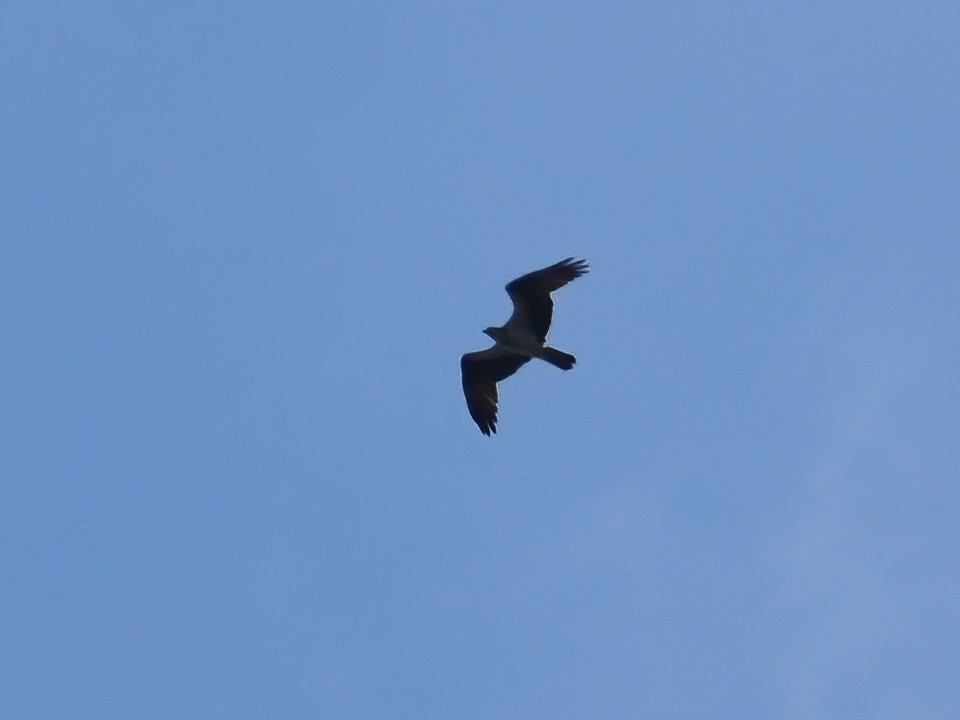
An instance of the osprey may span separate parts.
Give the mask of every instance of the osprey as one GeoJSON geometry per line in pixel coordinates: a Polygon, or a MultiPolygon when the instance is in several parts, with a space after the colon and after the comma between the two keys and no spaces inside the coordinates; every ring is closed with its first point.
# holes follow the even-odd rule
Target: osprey
{"type": "Polygon", "coordinates": [[[469,413],[485,436],[496,432],[498,394],[497,383],[512,375],[533,357],[540,358],[563,370],[569,370],[575,365],[576,357],[546,345],[546,338],[552,319],[553,305],[551,293],[588,272],[587,262],[570,257],[550,266],[519,277],[506,285],[506,290],[513,303],[514,309],[506,324],[500,327],[489,327],[482,331],[492,338],[496,344],[485,350],[464,354],[461,359],[462,383],[469,413]]]}

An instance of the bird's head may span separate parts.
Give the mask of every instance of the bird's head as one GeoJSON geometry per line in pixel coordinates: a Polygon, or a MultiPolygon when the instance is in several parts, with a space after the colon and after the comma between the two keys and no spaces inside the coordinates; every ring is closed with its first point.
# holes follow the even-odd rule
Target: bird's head
{"type": "Polygon", "coordinates": [[[502,337],[503,332],[503,328],[497,327],[487,327],[482,331],[490,337],[495,341],[499,341],[502,337]]]}

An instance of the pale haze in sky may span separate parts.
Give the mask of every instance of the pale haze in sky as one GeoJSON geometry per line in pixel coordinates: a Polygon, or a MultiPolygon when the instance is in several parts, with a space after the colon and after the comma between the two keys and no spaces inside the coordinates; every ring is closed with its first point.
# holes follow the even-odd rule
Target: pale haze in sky
{"type": "Polygon", "coordinates": [[[0,700],[4,717],[23,719],[320,718],[519,720],[538,718],[938,719],[960,718],[960,324],[960,6],[955,2],[398,2],[74,3],[8,2],[0,12],[0,700]],[[480,331],[509,317],[506,281],[569,256],[586,257],[592,271],[557,293],[551,343],[579,358],[569,373],[535,361],[502,384],[498,436],[484,438],[466,413],[458,357],[491,343],[480,331]]]}

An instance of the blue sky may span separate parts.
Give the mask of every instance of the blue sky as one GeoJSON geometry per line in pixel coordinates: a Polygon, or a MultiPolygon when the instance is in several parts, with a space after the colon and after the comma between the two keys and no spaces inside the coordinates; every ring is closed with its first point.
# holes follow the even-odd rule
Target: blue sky
{"type": "Polygon", "coordinates": [[[59,3],[8,3],[0,15],[3,121],[0,127],[0,393],[0,705],[15,718],[883,718],[958,717],[960,487],[960,6],[952,2],[664,3],[59,3]],[[551,342],[580,358],[572,373],[535,362],[501,386],[500,435],[485,439],[468,418],[460,388],[458,355],[487,345],[481,329],[508,317],[507,280],[570,255],[587,257],[593,271],[559,293],[551,342]]]}

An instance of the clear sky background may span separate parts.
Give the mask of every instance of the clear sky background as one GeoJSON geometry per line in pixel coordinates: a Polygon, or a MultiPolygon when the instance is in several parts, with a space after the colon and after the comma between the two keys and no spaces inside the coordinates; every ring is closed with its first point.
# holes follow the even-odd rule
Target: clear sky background
{"type": "Polygon", "coordinates": [[[960,718],[960,6],[955,2],[170,2],[30,2],[6,3],[0,15],[2,253],[0,579],[0,705],[6,718],[467,718],[891,718],[960,718]],[[481,329],[508,317],[507,280],[570,255],[587,257],[593,271],[558,293],[552,343],[580,358],[569,374],[534,362],[501,386],[500,435],[485,439],[468,417],[460,388],[459,354],[488,346],[481,329]]]}

